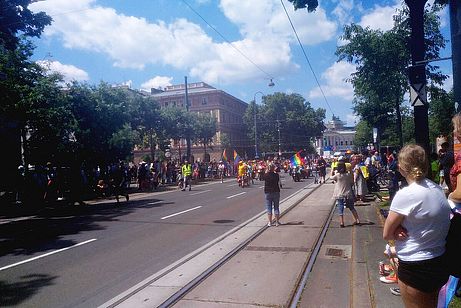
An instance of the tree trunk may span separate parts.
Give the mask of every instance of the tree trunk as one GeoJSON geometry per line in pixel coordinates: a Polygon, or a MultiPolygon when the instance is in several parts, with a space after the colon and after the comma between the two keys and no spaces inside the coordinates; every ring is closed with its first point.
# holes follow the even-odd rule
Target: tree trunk
{"type": "Polygon", "coordinates": [[[398,133],[399,143],[400,148],[404,147],[403,146],[403,140],[402,123],[402,119],[400,107],[400,102],[398,98],[397,98],[395,103],[396,113],[396,117],[398,133]]]}

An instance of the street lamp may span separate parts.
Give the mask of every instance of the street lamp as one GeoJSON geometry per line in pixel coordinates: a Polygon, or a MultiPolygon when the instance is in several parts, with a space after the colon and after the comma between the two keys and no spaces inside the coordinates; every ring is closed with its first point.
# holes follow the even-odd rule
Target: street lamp
{"type": "MultiPolygon", "coordinates": [[[[261,100],[264,95],[264,93],[260,91],[257,91],[254,95],[254,101],[253,99],[254,105],[254,122],[255,144],[254,143],[255,150],[255,159],[258,159],[259,157],[257,143],[257,121],[256,98],[256,94],[261,94],[261,100]]],[[[275,86],[275,83],[274,83],[272,78],[271,78],[269,83],[268,84],[269,87],[271,87],[275,86]]]]}
{"type": "Polygon", "coordinates": [[[257,140],[257,113],[256,106],[257,108],[256,101],[256,94],[260,93],[262,97],[265,94],[260,91],[257,91],[254,95],[254,123],[255,145],[254,143],[255,151],[255,159],[258,159],[259,157],[258,153],[257,140]]]}

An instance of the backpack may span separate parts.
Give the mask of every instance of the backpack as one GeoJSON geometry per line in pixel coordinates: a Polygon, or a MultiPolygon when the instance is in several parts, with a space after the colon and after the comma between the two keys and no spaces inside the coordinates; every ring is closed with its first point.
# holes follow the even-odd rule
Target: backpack
{"type": "Polygon", "coordinates": [[[446,240],[446,259],[449,271],[449,274],[457,278],[461,278],[461,225],[461,214],[457,212],[453,212],[453,217],[451,218],[449,231],[446,240]]]}

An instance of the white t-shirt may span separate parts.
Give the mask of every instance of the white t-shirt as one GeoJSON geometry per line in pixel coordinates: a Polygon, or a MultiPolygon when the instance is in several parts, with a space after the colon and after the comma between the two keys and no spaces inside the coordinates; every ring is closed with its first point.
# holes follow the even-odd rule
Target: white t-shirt
{"type": "Polygon", "coordinates": [[[415,182],[397,192],[391,204],[390,210],[405,216],[402,225],[408,232],[408,238],[402,241],[398,240],[395,241],[396,252],[399,258],[404,261],[418,261],[430,259],[440,256],[445,252],[445,239],[447,235],[450,223],[450,207],[441,187],[430,180],[426,179],[418,183],[415,182]]]}

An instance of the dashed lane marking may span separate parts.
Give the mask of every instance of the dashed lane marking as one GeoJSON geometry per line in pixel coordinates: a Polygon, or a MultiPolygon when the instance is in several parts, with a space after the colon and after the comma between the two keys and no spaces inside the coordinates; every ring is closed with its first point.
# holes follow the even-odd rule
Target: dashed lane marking
{"type": "Polygon", "coordinates": [[[0,268],[0,271],[2,271],[19,265],[33,261],[54,254],[80,246],[98,240],[96,239],[91,239],[86,241],[85,241],[68,247],[60,249],[41,255],[25,260],[9,265],[5,266],[0,268]]]}
{"type": "Polygon", "coordinates": [[[179,215],[183,214],[187,212],[195,210],[200,208],[203,206],[199,206],[186,210],[172,214],[161,218],[161,220],[162,220],[173,217],[179,215]]]}
{"type": "Polygon", "coordinates": [[[240,195],[246,194],[246,192],[242,192],[240,193],[226,197],[226,199],[230,199],[236,197],[240,195]]]}
{"type": "Polygon", "coordinates": [[[190,196],[196,195],[208,192],[212,191],[210,190],[204,190],[206,191],[202,191],[190,194],[190,196]]]}

